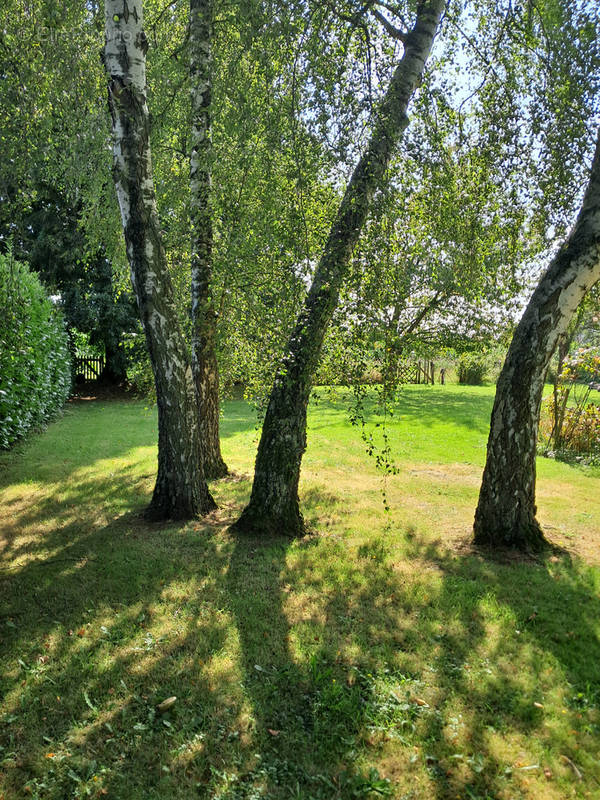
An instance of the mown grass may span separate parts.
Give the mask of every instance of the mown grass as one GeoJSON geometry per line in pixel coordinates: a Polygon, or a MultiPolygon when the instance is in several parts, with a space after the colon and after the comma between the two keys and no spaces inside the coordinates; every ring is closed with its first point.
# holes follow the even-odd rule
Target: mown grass
{"type": "MultiPolygon", "coordinates": [[[[226,404],[222,446],[235,476],[212,485],[220,509],[208,519],[180,525],[148,525],[139,517],[153,487],[156,425],[154,412],[133,401],[73,403],[59,421],[2,460],[0,503],[3,559],[0,574],[0,652],[3,667],[0,742],[0,797],[104,797],[126,800],[161,798],[369,798],[537,798],[600,797],[600,600],[598,471],[540,460],[539,515],[558,550],[537,561],[509,557],[494,560],[470,548],[469,534],[484,455],[493,388],[407,387],[387,431],[399,473],[384,479],[391,510],[385,513],[381,496],[382,481],[356,429],[347,423],[348,394],[323,394],[311,411],[301,491],[306,517],[315,533],[301,540],[236,538],[227,531],[248,496],[257,435],[252,411],[243,401],[226,404]],[[178,700],[162,715],[155,705],[174,694],[178,700]]],[[[371,426],[381,421],[373,401],[364,412],[371,426]]]]}

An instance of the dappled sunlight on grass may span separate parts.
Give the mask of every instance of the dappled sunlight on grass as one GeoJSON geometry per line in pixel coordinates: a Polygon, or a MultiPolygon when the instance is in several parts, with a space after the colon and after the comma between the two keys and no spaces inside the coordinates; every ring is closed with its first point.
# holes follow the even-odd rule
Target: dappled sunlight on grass
{"type": "MultiPolygon", "coordinates": [[[[565,546],[540,560],[505,557],[495,560],[469,546],[468,538],[480,472],[477,465],[433,458],[401,462],[398,474],[385,478],[390,512],[382,507],[381,477],[365,454],[356,430],[343,425],[344,409],[329,409],[330,426],[312,429],[300,496],[312,534],[298,541],[234,536],[227,529],[248,499],[255,446],[254,421],[239,402],[223,448],[237,473],[211,486],[221,507],[207,518],[184,524],[147,524],[140,516],[153,488],[153,415],[132,403],[104,403],[99,411],[80,406],[4,461],[0,490],[3,563],[0,573],[0,650],[3,666],[0,717],[0,794],[61,800],[66,797],[245,799],[291,797],[321,800],[386,796],[417,799],[593,797],[600,789],[597,753],[600,747],[600,571],[586,562],[600,539],[599,502],[590,492],[591,474],[557,464],[541,481],[540,506],[551,536],[565,546]],[[170,696],[178,697],[171,709],[161,714],[156,705],[170,696]],[[332,440],[347,460],[330,464],[332,440]],[[79,431],[85,431],[85,446],[70,452],[79,431]],[[102,443],[94,458],[93,420],[102,443]],[[119,428],[112,451],[105,431],[119,428]],[[52,473],[54,460],[65,468],[52,473]]],[[[427,432],[443,412],[435,407],[421,428],[415,415],[412,432],[421,454],[427,449],[427,432]]],[[[464,446],[472,452],[485,441],[485,433],[465,424],[464,446]]],[[[420,404],[432,397],[431,387],[421,387],[420,404]]],[[[489,403],[490,391],[476,395],[489,403]]]]}

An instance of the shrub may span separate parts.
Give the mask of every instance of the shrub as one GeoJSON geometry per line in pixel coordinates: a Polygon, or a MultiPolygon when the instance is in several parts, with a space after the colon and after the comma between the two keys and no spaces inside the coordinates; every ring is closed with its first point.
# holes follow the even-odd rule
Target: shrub
{"type": "Polygon", "coordinates": [[[0,313],[2,321],[0,332],[0,448],[7,448],[30,429],[46,420],[64,404],[71,389],[71,367],[67,336],[62,316],[47,296],[37,276],[29,271],[27,266],[13,260],[10,254],[6,256],[0,254],[0,313]]]}
{"type": "Polygon", "coordinates": [[[462,353],[459,359],[458,366],[458,380],[459,384],[476,385],[481,385],[486,377],[489,366],[487,359],[483,356],[475,353],[462,353]]]}
{"type": "Polygon", "coordinates": [[[597,458],[600,453],[600,405],[590,401],[592,388],[596,386],[596,382],[600,373],[600,354],[592,348],[580,348],[566,360],[562,371],[554,385],[554,393],[543,402],[540,420],[540,442],[546,442],[542,449],[546,453],[552,452],[563,457],[573,454],[585,455],[597,458]]]}
{"type": "Polygon", "coordinates": [[[581,455],[594,456],[600,455],[600,405],[590,402],[583,405],[561,408],[562,392],[555,401],[555,397],[551,395],[543,401],[540,425],[540,439],[548,442],[542,452],[556,454],[565,457],[570,453],[581,455]],[[556,418],[560,419],[561,428],[558,436],[556,429],[556,418]]]}

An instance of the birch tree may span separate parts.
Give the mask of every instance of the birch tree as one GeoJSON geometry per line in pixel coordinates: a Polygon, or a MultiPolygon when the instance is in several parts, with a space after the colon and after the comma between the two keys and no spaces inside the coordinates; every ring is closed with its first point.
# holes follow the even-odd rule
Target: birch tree
{"type": "Polygon", "coordinates": [[[198,421],[206,478],[220,478],[227,474],[227,467],[221,455],[219,435],[219,375],[216,351],[217,317],[211,293],[212,285],[212,255],[213,235],[210,196],[211,192],[211,168],[212,156],[211,133],[212,49],[213,7],[212,0],[190,0],[190,87],[192,114],[190,177],[191,266],[192,316],[192,363],[198,407],[198,421]]]}
{"type": "Polygon", "coordinates": [[[474,525],[475,540],[477,544],[511,547],[527,551],[541,550],[546,543],[539,523],[536,518],[535,490],[536,476],[536,447],[540,408],[546,372],[555,349],[587,291],[600,279],[600,135],[599,131],[589,180],[581,208],[572,231],[550,264],[539,283],[514,334],[498,383],[492,414],[486,461],[474,525]]]}
{"type": "Polygon", "coordinates": [[[214,506],[203,472],[193,379],[186,346],[178,326],[156,207],[149,140],[150,123],[146,95],[146,53],[148,45],[143,29],[142,0],[106,0],[104,64],[108,77],[108,93],[113,133],[113,174],[120,211],[132,281],[151,359],[156,389],[158,412],[158,475],[148,514],[153,518],[188,518],[209,512],[214,506]]]}
{"type": "Polygon", "coordinates": [[[367,216],[375,191],[381,184],[397,143],[408,123],[407,110],[410,99],[420,79],[445,7],[445,0],[430,0],[419,5],[414,26],[410,31],[393,30],[404,40],[404,51],[380,106],[371,138],[351,177],[331,229],[303,307],[287,346],[287,352],[276,374],[264,422],[256,460],[251,499],[235,526],[240,530],[257,533],[272,532],[293,536],[303,533],[304,523],[299,507],[298,488],[301,461],[306,445],[306,415],[311,386],[326,331],[337,304],[341,285],[347,273],[352,254],[367,216]]]}

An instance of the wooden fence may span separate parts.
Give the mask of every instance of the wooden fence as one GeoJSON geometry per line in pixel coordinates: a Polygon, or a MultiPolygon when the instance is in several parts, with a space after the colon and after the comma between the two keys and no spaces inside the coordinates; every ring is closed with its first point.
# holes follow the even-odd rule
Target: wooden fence
{"type": "Polygon", "coordinates": [[[76,379],[78,382],[96,380],[101,376],[105,364],[104,357],[100,356],[101,357],[76,357],[74,361],[74,366],[76,379]]]}
{"type": "Polygon", "coordinates": [[[416,362],[403,362],[398,365],[397,374],[399,383],[408,384],[435,384],[435,366],[433,361],[418,361],[416,362]]]}

